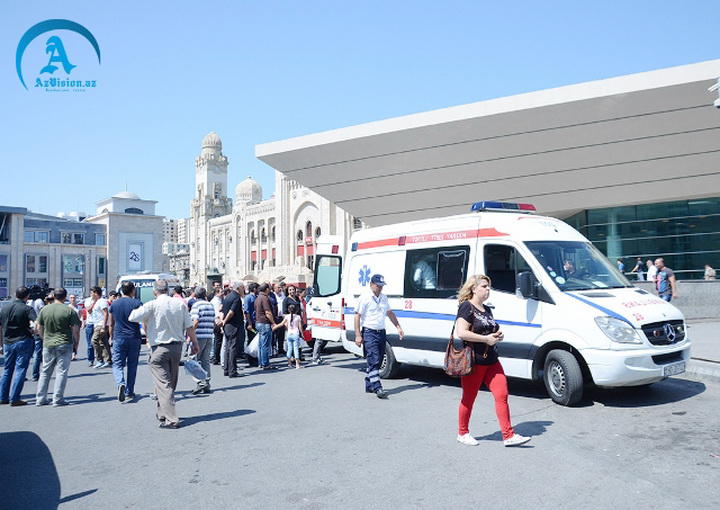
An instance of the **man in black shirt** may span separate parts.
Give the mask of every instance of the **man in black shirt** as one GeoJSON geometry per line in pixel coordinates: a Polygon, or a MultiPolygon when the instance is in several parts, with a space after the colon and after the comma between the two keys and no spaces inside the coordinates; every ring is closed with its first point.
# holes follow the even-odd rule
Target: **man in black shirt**
{"type": "Polygon", "coordinates": [[[223,319],[221,325],[223,329],[225,337],[224,368],[224,375],[234,378],[239,376],[237,369],[237,359],[240,354],[240,350],[244,345],[245,333],[243,313],[243,305],[244,285],[240,282],[234,282],[232,285],[233,291],[228,294],[223,301],[222,312],[223,319]]]}
{"type": "Polygon", "coordinates": [[[33,350],[33,334],[30,323],[36,320],[36,314],[32,307],[28,306],[25,302],[28,298],[29,292],[26,287],[22,286],[16,290],[16,300],[2,308],[0,312],[0,351],[5,353],[4,371],[0,383],[0,404],[9,404],[13,406],[19,406],[26,405],[26,402],[20,399],[25,379],[26,373],[33,350]]]}

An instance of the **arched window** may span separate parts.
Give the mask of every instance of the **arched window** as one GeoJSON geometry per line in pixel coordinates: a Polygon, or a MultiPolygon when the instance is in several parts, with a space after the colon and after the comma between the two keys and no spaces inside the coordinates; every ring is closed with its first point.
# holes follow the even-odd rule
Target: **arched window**
{"type": "Polygon", "coordinates": [[[125,213],[130,214],[138,214],[142,215],[144,214],[143,210],[142,210],[138,208],[126,208],[124,211],[125,213]]]}
{"type": "Polygon", "coordinates": [[[274,224],[271,229],[271,241],[275,241],[276,231],[274,224]]]}
{"type": "Polygon", "coordinates": [[[261,242],[265,243],[267,240],[266,230],[264,227],[261,232],[261,242]]]}
{"type": "Polygon", "coordinates": [[[318,226],[315,230],[315,239],[319,238],[321,234],[321,228],[319,227],[318,226]]]}
{"type": "Polygon", "coordinates": [[[309,220],[306,224],[306,235],[307,237],[311,237],[312,235],[312,224],[309,220]]]}
{"type": "Polygon", "coordinates": [[[297,240],[298,242],[302,242],[304,237],[303,234],[302,230],[298,230],[297,233],[297,240]]]}

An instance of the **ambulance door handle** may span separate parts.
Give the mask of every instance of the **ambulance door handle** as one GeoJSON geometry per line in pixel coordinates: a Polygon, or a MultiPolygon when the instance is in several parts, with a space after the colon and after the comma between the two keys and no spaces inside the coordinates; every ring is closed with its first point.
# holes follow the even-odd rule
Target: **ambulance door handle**
{"type": "Polygon", "coordinates": [[[332,302],[327,302],[328,307],[329,306],[332,306],[332,302]]]}
{"type": "Polygon", "coordinates": [[[315,311],[320,311],[320,308],[318,307],[313,307],[312,310],[315,311]]]}

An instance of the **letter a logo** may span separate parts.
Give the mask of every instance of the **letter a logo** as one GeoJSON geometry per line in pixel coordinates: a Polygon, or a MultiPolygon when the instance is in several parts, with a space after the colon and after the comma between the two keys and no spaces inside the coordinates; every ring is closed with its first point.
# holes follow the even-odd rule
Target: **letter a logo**
{"type": "Polygon", "coordinates": [[[58,36],[52,36],[47,40],[46,47],[46,53],[50,54],[50,58],[48,64],[39,72],[52,74],[59,68],[52,63],[61,63],[65,71],[68,75],[76,66],[69,62],[64,46],[61,40],[58,36]]]}

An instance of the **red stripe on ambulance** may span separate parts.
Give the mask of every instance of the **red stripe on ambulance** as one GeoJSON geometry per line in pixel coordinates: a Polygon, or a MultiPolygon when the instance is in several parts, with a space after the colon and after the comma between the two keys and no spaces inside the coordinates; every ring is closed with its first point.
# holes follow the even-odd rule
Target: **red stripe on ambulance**
{"type": "Polygon", "coordinates": [[[386,246],[397,246],[401,244],[401,239],[405,238],[403,244],[413,244],[431,242],[468,239],[490,237],[497,237],[508,236],[509,234],[498,231],[494,228],[483,228],[477,229],[438,233],[407,236],[373,241],[359,242],[357,250],[376,248],[386,246]]]}

